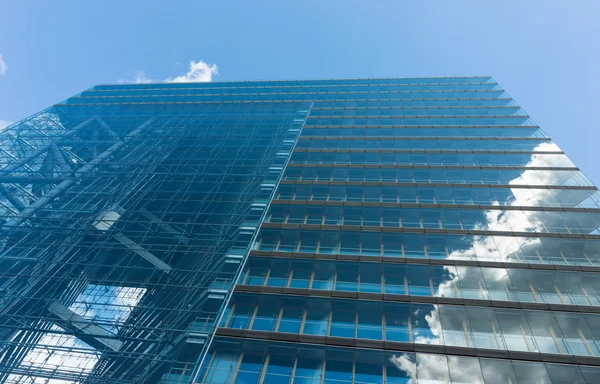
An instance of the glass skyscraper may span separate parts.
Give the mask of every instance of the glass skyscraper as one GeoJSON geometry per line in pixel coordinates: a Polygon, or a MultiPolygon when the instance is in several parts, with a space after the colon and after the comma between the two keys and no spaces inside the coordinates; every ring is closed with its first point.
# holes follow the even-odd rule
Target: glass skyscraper
{"type": "Polygon", "coordinates": [[[0,132],[0,383],[257,383],[363,384],[380,383],[597,383],[600,378],[600,192],[491,77],[428,78],[98,85],[0,132]]]}

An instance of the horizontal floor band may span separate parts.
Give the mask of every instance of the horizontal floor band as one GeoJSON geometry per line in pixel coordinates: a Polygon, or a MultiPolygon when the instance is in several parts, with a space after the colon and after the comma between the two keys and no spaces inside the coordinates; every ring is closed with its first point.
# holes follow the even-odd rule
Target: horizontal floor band
{"type": "Polygon", "coordinates": [[[442,115],[404,115],[400,114],[390,115],[382,115],[371,114],[367,115],[314,115],[307,117],[312,120],[319,119],[376,119],[374,118],[383,119],[401,118],[410,119],[421,119],[430,118],[435,119],[458,118],[464,119],[479,118],[486,119],[491,118],[527,119],[531,117],[527,115],[458,115],[454,114],[442,115]]]}
{"type": "MultiPolygon", "coordinates": [[[[135,104],[203,104],[207,101],[140,101],[119,101],[119,99],[126,98],[134,98],[138,96],[128,95],[126,96],[83,96],[71,97],[68,103],[60,103],[55,106],[81,106],[90,105],[135,104]],[[75,103],[70,100],[84,100],[105,99],[114,99],[111,101],[75,103]]],[[[276,103],[280,102],[295,103],[326,102],[352,102],[352,100],[336,99],[320,99],[317,97],[298,100],[283,100],[279,99],[261,100],[253,100],[252,97],[265,96],[265,94],[256,93],[248,94],[230,93],[232,94],[206,94],[184,95],[174,95],[162,94],[155,97],[169,98],[182,97],[180,96],[201,98],[218,97],[247,97],[247,100],[216,100],[211,103],[241,102],[251,102],[276,103]]],[[[449,98],[384,98],[378,97],[370,99],[356,99],[356,102],[375,101],[384,101],[388,100],[392,101],[403,100],[448,100],[449,98]]],[[[477,100],[477,101],[502,99],[503,100],[513,100],[509,98],[451,98],[453,100],[477,100]]],[[[272,92],[267,95],[283,95],[285,96],[302,93],[285,93],[277,94],[272,92]]],[[[474,127],[495,127],[493,126],[471,126],[474,127]]],[[[483,115],[482,118],[489,118],[489,115],[483,115]]],[[[446,127],[463,127],[461,126],[443,126],[446,127]]],[[[464,117],[464,115],[456,115],[455,117],[464,117]]],[[[382,96],[381,94],[373,94],[371,95],[382,96]]],[[[415,128],[424,127],[414,125],[415,128]]],[[[139,97],[151,97],[147,95],[139,97]]],[[[525,126],[513,126],[516,127],[527,127],[525,126]]],[[[538,128],[538,126],[527,126],[538,128]]],[[[509,116],[500,116],[504,118],[509,116]]],[[[369,128],[374,126],[365,126],[369,128]]],[[[498,126],[502,128],[507,126],[498,126]]],[[[437,118],[440,116],[433,116],[437,118]]]]}
{"type": "Polygon", "coordinates": [[[284,342],[331,346],[356,348],[398,352],[410,352],[433,353],[452,355],[506,359],[565,364],[574,364],[600,366],[600,357],[552,354],[548,353],[513,351],[450,346],[387,341],[323,336],[249,330],[226,328],[219,327],[216,331],[216,336],[250,339],[278,342],[284,342]]]}
{"type": "MultiPolygon", "coordinates": [[[[275,87],[265,86],[265,88],[290,88],[292,92],[288,91],[276,92],[242,92],[220,93],[197,93],[192,96],[210,97],[235,96],[257,96],[280,95],[292,95],[296,94],[309,95],[341,95],[364,94],[376,95],[403,94],[408,94],[412,93],[416,94],[445,93],[503,93],[504,89],[452,89],[394,90],[383,91],[379,90],[366,91],[349,91],[337,92],[328,90],[318,91],[310,91],[302,92],[301,87],[273,86],[275,87]]],[[[252,87],[238,88],[231,87],[189,88],[179,88],[175,87],[167,88],[145,88],[137,90],[150,91],[161,91],[177,89],[188,90],[199,89],[222,90],[255,89],[260,91],[261,87],[252,87]]],[[[443,83],[443,85],[460,85],[464,84],[471,85],[490,85],[499,86],[495,83],[477,82],[479,83],[443,83]]],[[[346,84],[343,85],[331,84],[325,85],[307,85],[307,87],[313,87],[332,88],[337,86],[342,87],[351,86],[346,84]]],[[[394,84],[389,86],[432,86],[442,85],[442,83],[433,85],[429,83],[427,84],[416,84],[404,85],[394,84]]],[[[99,89],[95,90],[84,91],[86,92],[110,92],[115,90],[107,89],[99,89]]],[[[78,98],[86,98],[91,96],[75,96],[78,98]]],[[[130,91],[133,89],[124,89],[121,91],[130,91]]],[[[160,96],[173,96],[168,94],[160,96]]],[[[380,86],[378,84],[369,86],[380,86]]]]}
{"type": "Polygon", "coordinates": [[[432,187],[471,188],[483,188],[520,189],[552,189],[575,190],[597,190],[596,186],[576,186],[556,185],[552,186],[544,185],[503,184],[464,183],[420,182],[402,182],[368,181],[350,181],[328,180],[281,180],[280,184],[321,185],[340,185],[363,186],[391,186],[396,187],[409,186],[432,187]]]}
{"type": "Polygon", "coordinates": [[[330,298],[374,301],[397,302],[406,302],[426,304],[462,305],[511,309],[520,309],[550,311],[585,313],[600,313],[600,306],[583,306],[564,304],[556,304],[510,301],[504,301],[427,296],[422,296],[391,294],[364,292],[356,292],[329,290],[322,290],[264,286],[258,286],[238,284],[235,287],[235,292],[243,292],[261,294],[289,295],[300,296],[330,298]]]}
{"type": "Polygon", "coordinates": [[[402,106],[384,107],[374,106],[360,107],[356,106],[348,107],[313,107],[312,110],[315,111],[343,110],[345,111],[352,110],[371,110],[375,111],[380,110],[408,110],[431,109],[487,109],[491,108],[496,109],[520,109],[520,107],[515,105],[506,105],[500,106],[501,105],[497,106],[402,106]]]}
{"type": "Polygon", "coordinates": [[[535,238],[554,238],[577,239],[589,239],[600,240],[600,234],[583,234],[561,233],[529,232],[500,231],[480,230],[463,230],[430,228],[420,228],[361,226],[343,225],[296,224],[271,223],[262,223],[261,228],[288,229],[299,229],[325,231],[335,230],[346,231],[372,232],[391,233],[410,233],[460,235],[487,236],[505,236],[535,238]]]}
{"type": "Polygon", "coordinates": [[[600,212],[600,208],[574,208],[552,207],[524,206],[489,205],[475,204],[426,204],[416,203],[394,202],[372,202],[342,201],[306,200],[286,200],[276,199],[271,202],[272,205],[311,205],[320,206],[324,205],[328,206],[375,207],[398,208],[418,208],[433,209],[437,208],[446,209],[486,210],[507,210],[557,212],[600,212]]]}
{"type": "Polygon", "coordinates": [[[451,259],[411,258],[380,256],[363,256],[355,255],[325,254],[290,252],[283,252],[252,250],[248,256],[253,257],[288,258],[292,259],[344,261],[357,262],[375,262],[399,264],[415,264],[448,266],[469,266],[489,268],[502,268],[525,269],[556,271],[595,272],[600,273],[600,266],[582,265],[546,264],[523,263],[511,262],[487,261],[451,259]]]}
{"type": "MultiPolygon", "coordinates": [[[[55,104],[58,106],[75,106],[117,104],[214,104],[247,103],[309,103],[313,102],[324,103],[340,103],[363,102],[370,102],[374,101],[381,102],[387,102],[404,100],[417,101],[483,101],[504,100],[509,102],[513,99],[506,97],[498,98],[457,98],[400,98],[354,99],[321,99],[317,98],[305,99],[289,99],[284,100],[280,99],[259,100],[250,98],[242,100],[212,100],[173,102],[117,102],[83,103],[55,104]]],[[[116,99],[133,96],[106,96],[81,96],[71,97],[70,100],[77,99],[116,99]]],[[[176,94],[170,95],[162,94],[158,97],[172,97],[185,96],[176,94]]],[[[492,108],[497,107],[492,105],[484,107],[492,108]]],[[[96,92],[94,90],[85,92],[96,92]]],[[[476,106],[467,106],[471,108],[476,106]]]]}
{"type": "MultiPolygon", "coordinates": [[[[498,84],[494,81],[443,82],[405,83],[400,83],[396,82],[388,83],[379,83],[379,81],[396,80],[417,80],[426,79],[437,80],[448,79],[452,80],[457,79],[491,79],[491,76],[443,76],[441,77],[405,78],[352,78],[330,79],[317,79],[297,80],[293,81],[287,80],[264,80],[222,81],[214,82],[205,87],[179,87],[175,84],[169,87],[153,88],[139,88],[144,90],[151,89],[157,90],[174,89],[211,89],[250,88],[271,87],[292,88],[296,89],[304,87],[347,87],[351,86],[362,87],[385,86],[420,86],[445,85],[498,84]],[[244,85],[236,86],[221,86],[224,84],[228,85],[232,83],[245,84],[250,84],[269,83],[269,85],[262,85],[248,86],[244,85]],[[348,83],[348,81],[376,81],[376,83],[348,83]],[[285,85],[281,83],[294,83],[285,85]]],[[[107,89],[89,90],[92,91],[124,91],[134,89],[122,84],[100,84],[96,87],[116,87],[112,89],[107,89]]],[[[149,87],[153,86],[150,83],[149,87]]]]}
{"type": "Polygon", "coordinates": [[[298,140],[320,140],[335,141],[339,140],[348,141],[362,140],[371,141],[394,141],[403,140],[426,141],[470,141],[538,141],[551,141],[551,138],[547,137],[484,137],[440,136],[421,137],[409,136],[348,136],[319,136],[301,135],[298,140]]]}
{"type": "Polygon", "coordinates": [[[316,149],[308,148],[295,148],[293,152],[296,153],[418,153],[449,154],[539,154],[543,155],[550,154],[565,154],[561,151],[534,151],[512,150],[469,150],[447,149],[391,149],[387,148],[377,149],[352,149],[340,148],[332,149],[320,148],[316,149]]]}
{"type": "Polygon", "coordinates": [[[508,129],[540,129],[540,127],[536,125],[528,125],[530,126],[522,125],[379,125],[381,124],[373,125],[338,125],[340,124],[332,125],[310,125],[304,125],[304,129],[356,129],[354,128],[362,129],[421,129],[425,128],[430,129],[508,129]]]}
{"type": "Polygon", "coordinates": [[[388,168],[399,169],[397,168],[406,169],[470,169],[485,170],[489,169],[494,170],[553,170],[559,171],[563,170],[574,171],[579,171],[579,168],[575,167],[535,167],[513,166],[473,166],[451,165],[405,165],[383,164],[332,164],[334,163],[324,164],[290,163],[289,162],[288,167],[327,168],[388,168]]]}

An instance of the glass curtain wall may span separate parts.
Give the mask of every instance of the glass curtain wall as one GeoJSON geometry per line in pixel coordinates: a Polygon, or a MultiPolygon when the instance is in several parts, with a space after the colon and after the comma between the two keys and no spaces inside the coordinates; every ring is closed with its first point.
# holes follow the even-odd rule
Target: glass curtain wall
{"type": "Polygon", "coordinates": [[[596,383],[600,366],[600,192],[516,102],[490,77],[450,77],[161,84],[98,85],[0,132],[0,381],[10,383],[328,383],[596,383]]]}
{"type": "Polygon", "coordinates": [[[265,85],[265,97],[310,98],[314,104],[223,316],[212,348],[195,380],[201,383],[592,383],[599,362],[598,281],[600,262],[599,191],[492,78],[337,80],[265,85]]]}

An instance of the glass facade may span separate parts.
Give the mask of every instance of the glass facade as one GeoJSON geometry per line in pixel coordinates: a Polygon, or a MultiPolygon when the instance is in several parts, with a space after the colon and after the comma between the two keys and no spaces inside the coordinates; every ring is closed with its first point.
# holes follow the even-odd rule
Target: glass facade
{"type": "Polygon", "coordinates": [[[96,86],[0,132],[0,211],[3,215],[0,261],[0,383],[309,383],[313,384],[374,383],[596,383],[600,374],[600,192],[491,77],[273,81],[96,86]]]}

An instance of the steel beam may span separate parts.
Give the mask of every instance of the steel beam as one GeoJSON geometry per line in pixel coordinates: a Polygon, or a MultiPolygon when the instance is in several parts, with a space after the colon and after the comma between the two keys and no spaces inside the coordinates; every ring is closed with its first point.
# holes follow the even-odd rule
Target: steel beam
{"type": "Polygon", "coordinates": [[[50,147],[52,147],[48,150],[51,151],[53,155],[52,156],[53,163],[60,169],[61,173],[62,174],[66,174],[66,175],[70,174],[73,170],[72,169],[67,163],[64,158],[63,154],[55,142],[53,142],[50,147]]]}
{"type": "Polygon", "coordinates": [[[119,351],[123,344],[121,341],[115,339],[115,335],[109,333],[103,328],[94,324],[93,322],[79,315],[63,305],[55,301],[48,307],[48,311],[56,317],[55,323],[63,328],[72,331],[76,337],[95,348],[101,350],[110,350],[115,352],[119,351]]]}
{"type": "Polygon", "coordinates": [[[172,234],[178,238],[184,244],[189,244],[189,239],[182,234],[182,233],[163,221],[152,213],[146,210],[147,209],[143,209],[139,211],[144,217],[156,224],[168,233],[172,234]]]}
{"type": "Polygon", "coordinates": [[[114,235],[115,239],[143,258],[145,259],[155,266],[155,267],[168,274],[172,271],[172,268],[150,252],[145,249],[140,245],[130,239],[122,233],[118,233],[114,235]]]}
{"type": "Polygon", "coordinates": [[[116,140],[120,140],[121,139],[110,127],[106,122],[99,117],[95,117],[96,121],[103,127],[110,137],[111,137],[116,140]]]}
{"type": "MultiPolygon", "coordinates": [[[[19,159],[15,162],[8,165],[3,169],[0,170],[0,175],[8,175],[22,166],[27,164],[32,160],[49,150],[52,145],[53,144],[49,144],[37,150],[30,155],[23,158],[19,159]]],[[[56,137],[56,139],[65,139],[75,135],[78,131],[86,126],[94,120],[94,118],[91,118],[81,123],[65,134],[61,136],[56,137]]]]}
{"type": "MultiPolygon", "coordinates": [[[[150,125],[154,118],[151,118],[130,133],[121,141],[114,144],[87,164],[73,173],[73,178],[62,182],[54,188],[49,191],[46,195],[38,199],[23,210],[18,215],[7,220],[1,227],[4,232],[18,226],[31,217],[73,185],[81,178],[103,162],[109,157],[124,146],[128,141],[137,136],[146,128],[150,125]]],[[[12,170],[4,170],[0,171],[0,175],[5,175],[12,170]]]]}
{"type": "Polygon", "coordinates": [[[8,200],[18,211],[22,211],[26,208],[24,204],[17,198],[10,193],[1,183],[0,185],[0,194],[8,200]]]}

